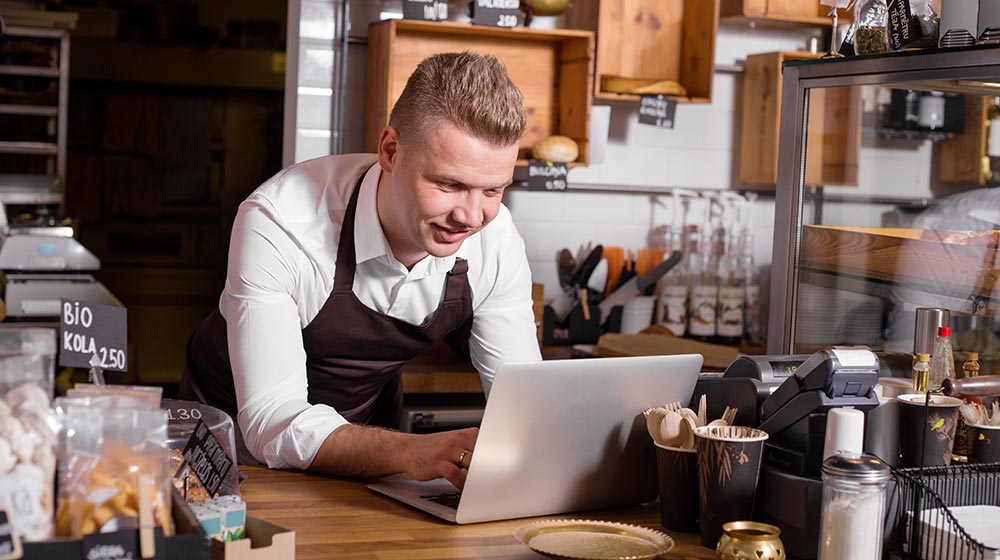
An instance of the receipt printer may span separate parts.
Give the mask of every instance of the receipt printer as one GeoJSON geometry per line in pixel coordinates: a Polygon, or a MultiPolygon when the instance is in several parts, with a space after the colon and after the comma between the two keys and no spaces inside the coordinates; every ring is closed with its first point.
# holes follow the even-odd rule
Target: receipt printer
{"type": "Polygon", "coordinates": [[[819,477],[820,472],[826,427],[827,411],[839,407],[853,407],[865,412],[879,405],[879,401],[874,389],[879,380],[880,362],[875,353],[866,347],[831,347],[816,352],[795,369],[760,407],[760,428],[770,435],[765,445],[764,463],[786,472],[801,476],[819,477]]]}

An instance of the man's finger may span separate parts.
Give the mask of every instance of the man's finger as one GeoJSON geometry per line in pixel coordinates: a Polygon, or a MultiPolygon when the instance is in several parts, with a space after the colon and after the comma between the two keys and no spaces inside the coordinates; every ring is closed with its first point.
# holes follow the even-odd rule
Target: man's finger
{"type": "Polygon", "coordinates": [[[466,474],[464,470],[459,468],[453,463],[446,463],[442,471],[442,475],[454,486],[459,490],[463,489],[466,478],[466,474]]]}

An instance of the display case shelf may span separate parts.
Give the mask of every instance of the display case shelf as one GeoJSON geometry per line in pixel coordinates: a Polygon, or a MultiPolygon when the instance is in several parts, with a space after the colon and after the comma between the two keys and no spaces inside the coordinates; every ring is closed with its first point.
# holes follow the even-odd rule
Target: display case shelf
{"type": "Polygon", "coordinates": [[[0,104],[0,114],[28,116],[49,117],[58,117],[58,107],[54,106],[40,106],[28,105],[6,104],[0,104]]]}
{"type": "Polygon", "coordinates": [[[56,155],[60,149],[56,143],[36,142],[0,141],[0,153],[5,154],[28,155],[56,155]]]}
{"type": "Polygon", "coordinates": [[[9,65],[0,65],[0,75],[29,76],[38,77],[59,78],[59,69],[39,66],[9,65]]]}

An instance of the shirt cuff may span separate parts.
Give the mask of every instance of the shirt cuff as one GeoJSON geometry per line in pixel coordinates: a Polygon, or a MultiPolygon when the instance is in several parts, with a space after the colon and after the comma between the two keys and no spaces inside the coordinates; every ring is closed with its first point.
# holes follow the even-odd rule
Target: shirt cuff
{"type": "Polygon", "coordinates": [[[336,429],[349,422],[329,405],[313,405],[299,413],[288,427],[279,433],[264,449],[264,459],[269,468],[276,469],[283,468],[308,469],[326,438],[336,429]]]}

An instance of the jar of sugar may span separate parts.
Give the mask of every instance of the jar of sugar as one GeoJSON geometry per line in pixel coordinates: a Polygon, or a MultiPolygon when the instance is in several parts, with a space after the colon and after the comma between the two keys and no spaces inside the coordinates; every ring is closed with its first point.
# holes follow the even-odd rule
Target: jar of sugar
{"type": "Polygon", "coordinates": [[[819,556],[819,560],[878,560],[882,557],[883,529],[886,504],[887,484],[891,475],[889,466],[873,455],[840,452],[824,461],[822,469],[823,489],[823,500],[819,556]]]}

